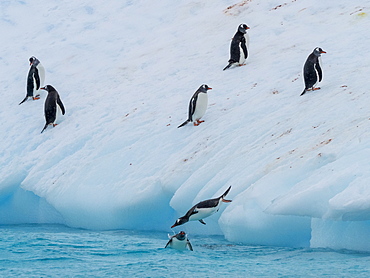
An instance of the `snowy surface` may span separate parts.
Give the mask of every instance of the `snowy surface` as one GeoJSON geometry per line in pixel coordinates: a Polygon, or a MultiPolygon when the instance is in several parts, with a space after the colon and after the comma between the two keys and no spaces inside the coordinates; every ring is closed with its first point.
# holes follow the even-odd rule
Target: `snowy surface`
{"type": "Polygon", "coordinates": [[[192,234],[223,234],[228,241],[250,244],[342,248],[370,251],[370,108],[369,80],[370,4],[360,0],[348,1],[289,0],[285,1],[115,1],[107,3],[99,1],[44,1],[2,1],[0,13],[2,41],[0,48],[1,76],[0,130],[2,137],[0,152],[0,224],[27,223],[58,223],[90,229],[128,229],[170,231],[170,226],[196,202],[221,195],[230,184],[232,188],[228,196],[233,202],[222,206],[220,211],[204,221],[207,225],[194,222],[178,227],[192,234]],[[44,93],[39,101],[31,101],[18,105],[25,95],[28,58],[33,55],[41,61],[46,71],[46,82],[57,89],[66,108],[66,114],[60,118],[59,125],[39,134],[45,122],[43,114],[44,93]],[[230,40],[241,22],[249,25],[250,51],[246,66],[222,71],[228,60],[230,40]],[[323,48],[323,81],[320,90],[299,96],[303,89],[302,68],[306,58],[316,46],[323,48]],[[213,88],[209,93],[209,105],[201,126],[176,127],[187,118],[187,105],[194,92],[203,82],[213,88]]]}

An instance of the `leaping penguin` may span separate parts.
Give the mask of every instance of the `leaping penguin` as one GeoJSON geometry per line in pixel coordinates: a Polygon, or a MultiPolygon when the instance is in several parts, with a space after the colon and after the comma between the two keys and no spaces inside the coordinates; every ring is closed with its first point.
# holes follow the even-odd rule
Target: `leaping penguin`
{"type": "Polygon", "coordinates": [[[38,94],[37,93],[39,89],[43,86],[45,78],[45,70],[43,66],[40,62],[36,57],[32,56],[33,57],[29,58],[30,63],[30,67],[27,79],[27,91],[26,96],[19,104],[19,105],[26,101],[28,98],[32,98],[34,100],[40,99],[40,95],[38,94]]]}
{"type": "Polygon", "coordinates": [[[320,58],[322,53],[327,53],[318,47],[316,47],[313,51],[308,57],[304,65],[303,70],[303,75],[305,84],[305,88],[301,94],[301,96],[306,93],[306,91],[314,90],[318,90],[321,88],[319,87],[315,87],[319,81],[320,83],[322,79],[322,70],[320,64],[321,60],[320,58]]]}
{"type": "Polygon", "coordinates": [[[249,37],[247,33],[247,29],[251,29],[245,24],[240,24],[237,31],[232,40],[230,47],[230,58],[228,62],[229,64],[222,70],[225,70],[229,68],[233,65],[237,65],[241,66],[245,64],[244,63],[248,56],[249,41],[249,37]]]}
{"type": "Polygon", "coordinates": [[[178,234],[171,236],[168,237],[170,238],[165,247],[166,249],[168,246],[174,249],[181,250],[186,250],[187,248],[192,251],[193,251],[193,248],[185,232],[184,231],[180,231],[178,234]]]}
{"type": "Polygon", "coordinates": [[[208,103],[208,98],[207,91],[213,89],[204,84],[203,83],[193,95],[190,101],[189,106],[188,118],[185,122],[178,126],[178,128],[179,128],[189,123],[189,122],[193,122],[194,126],[198,126],[200,123],[205,122],[200,120],[204,115],[206,111],[208,103]]]}
{"type": "Polygon", "coordinates": [[[198,220],[201,224],[206,224],[203,219],[210,216],[218,211],[220,206],[222,202],[231,202],[231,200],[228,200],[224,199],[229,192],[231,188],[231,185],[220,197],[203,201],[200,202],[195,205],[183,216],[177,219],[175,223],[170,227],[172,228],[184,224],[189,221],[194,221],[198,220]]]}
{"type": "Polygon", "coordinates": [[[64,116],[65,112],[65,109],[63,104],[58,93],[54,87],[50,85],[45,85],[47,86],[40,88],[47,91],[48,95],[45,101],[44,107],[44,111],[46,123],[41,133],[47,128],[47,126],[52,124],[54,127],[58,124],[55,123],[57,118],[57,111],[59,108],[64,116]]]}

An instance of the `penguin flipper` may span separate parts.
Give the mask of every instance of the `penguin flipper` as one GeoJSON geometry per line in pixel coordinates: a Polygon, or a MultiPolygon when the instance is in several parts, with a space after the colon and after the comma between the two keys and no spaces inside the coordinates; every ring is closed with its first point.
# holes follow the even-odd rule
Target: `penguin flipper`
{"type": "Polygon", "coordinates": [[[193,251],[193,248],[189,240],[187,240],[187,245],[190,251],[193,251]]]}
{"type": "Polygon", "coordinates": [[[203,219],[200,219],[199,222],[205,225],[206,225],[206,224],[203,219]]]}
{"type": "Polygon", "coordinates": [[[62,115],[66,114],[65,113],[65,109],[63,104],[59,96],[58,96],[57,100],[57,104],[58,104],[62,112],[62,115]]]}
{"type": "Polygon", "coordinates": [[[34,70],[34,76],[36,84],[36,90],[39,90],[40,86],[40,78],[37,67],[35,67],[34,70]]]}
{"type": "Polygon", "coordinates": [[[316,69],[318,74],[319,80],[320,83],[322,79],[322,71],[319,63],[316,63],[315,66],[316,69]]]}
{"type": "Polygon", "coordinates": [[[307,89],[305,88],[303,92],[302,92],[300,96],[304,95],[306,93],[307,89]]]}
{"type": "Polygon", "coordinates": [[[172,241],[172,237],[167,243],[164,248],[168,248],[167,247],[172,241]]]}
{"type": "Polygon", "coordinates": [[[179,128],[183,126],[184,126],[190,122],[190,120],[187,120],[180,125],[177,127],[179,128]]]}
{"type": "Polygon", "coordinates": [[[28,98],[28,96],[26,96],[19,104],[19,105],[25,102],[28,98]]]}

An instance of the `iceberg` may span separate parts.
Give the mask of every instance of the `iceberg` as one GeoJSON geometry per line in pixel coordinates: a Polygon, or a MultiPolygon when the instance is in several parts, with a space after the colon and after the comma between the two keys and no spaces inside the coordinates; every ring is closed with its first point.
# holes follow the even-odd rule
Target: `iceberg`
{"type": "Polygon", "coordinates": [[[197,202],[219,196],[231,185],[229,197],[232,201],[206,220],[207,225],[188,223],[181,227],[189,234],[222,235],[231,242],[247,244],[359,250],[370,252],[370,189],[369,185],[370,129],[368,82],[368,15],[360,2],[339,0],[335,5],[318,1],[291,1],[277,6],[275,1],[222,1],[218,3],[199,1],[176,3],[168,0],[150,3],[127,1],[113,3],[89,2],[3,2],[1,15],[3,35],[0,72],[3,86],[0,108],[2,143],[0,150],[0,225],[27,223],[56,223],[87,229],[131,229],[169,232],[173,222],[197,202]],[[39,58],[46,70],[45,84],[52,84],[58,91],[67,110],[57,126],[39,134],[44,124],[43,105],[46,95],[41,93],[41,99],[17,105],[24,94],[29,57],[33,55],[39,58]],[[228,59],[230,40],[240,22],[250,25],[250,53],[245,66],[221,71],[228,59]],[[328,52],[322,59],[323,77],[320,90],[299,96],[303,88],[302,67],[308,55],[318,45],[328,52]],[[188,100],[197,88],[205,83],[214,88],[209,94],[209,105],[201,125],[176,128],[187,115],[188,100]],[[40,14],[32,18],[32,24],[23,14],[40,14]]]}

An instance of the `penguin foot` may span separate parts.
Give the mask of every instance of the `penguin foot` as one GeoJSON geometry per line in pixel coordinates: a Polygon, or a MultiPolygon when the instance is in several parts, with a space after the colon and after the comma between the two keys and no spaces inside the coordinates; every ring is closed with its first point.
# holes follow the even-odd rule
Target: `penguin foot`
{"type": "Polygon", "coordinates": [[[58,125],[59,124],[52,124],[53,126],[54,127],[58,125]]]}
{"type": "Polygon", "coordinates": [[[245,63],[241,64],[237,65],[239,66],[245,66],[247,64],[245,63]]]}
{"type": "Polygon", "coordinates": [[[199,125],[203,122],[205,121],[203,120],[204,121],[198,120],[193,123],[195,125],[193,126],[198,126],[199,125]]]}
{"type": "Polygon", "coordinates": [[[316,90],[322,89],[319,87],[315,87],[317,88],[312,88],[313,91],[316,90]]]}
{"type": "Polygon", "coordinates": [[[35,100],[39,100],[40,98],[40,96],[36,96],[31,99],[35,100]]]}

